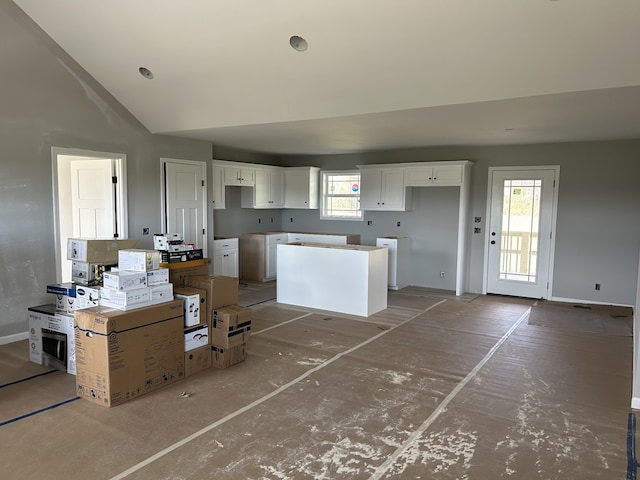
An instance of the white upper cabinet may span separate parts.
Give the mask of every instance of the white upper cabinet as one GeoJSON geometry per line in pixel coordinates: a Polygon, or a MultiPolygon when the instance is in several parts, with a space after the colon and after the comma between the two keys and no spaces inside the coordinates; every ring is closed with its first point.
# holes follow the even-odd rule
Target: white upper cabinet
{"type": "Polygon", "coordinates": [[[224,184],[232,186],[251,186],[255,185],[255,170],[249,165],[244,166],[240,164],[228,164],[224,166],[224,184]]]}
{"type": "Polygon", "coordinates": [[[362,210],[403,211],[407,209],[407,194],[404,182],[404,168],[367,168],[361,167],[360,186],[360,202],[362,210]]]}
{"type": "Polygon", "coordinates": [[[296,209],[318,209],[319,168],[315,167],[287,167],[285,170],[285,208],[296,209]]]}
{"type": "Polygon", "coordinates": [[[243,188],[241,199],[241,208],[247,208],[265,209],[272,208],[284,208],[284,172],[282,168],[278,167],[270,167],[266,168],[255,168],[255,186],[251,188],[243,188]]]}
{"type": "Polygon", "coordinates": [[[213,209],[226,209],[225,200],[224,167],[214,164],[212,170],[212,175],[213,179],[212,184],[212,199],[213,209]]]}
{"type": "Polygon", "coordinates": [[[430,186],[461,186],[463,178],[463,165],[421,165],[423,166],[409,167],[405,168],[405,186],[409,187],[430,186]]]}

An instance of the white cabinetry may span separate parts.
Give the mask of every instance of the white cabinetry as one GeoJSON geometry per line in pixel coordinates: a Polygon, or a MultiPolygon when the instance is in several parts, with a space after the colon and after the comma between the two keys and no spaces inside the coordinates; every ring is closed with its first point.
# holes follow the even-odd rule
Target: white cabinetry
{"type": "Polygon", "coordinates": [[[360,201],[362,210],[405,211],[407,203],[410,203],[410,197],[407,201],[407,193],[404,183],[404,169],[400,168],[365,168],[361,167],[360,188],[360,201]]]}
{"type": "Polygon", "coordinates": [[[272,280],[276,278],[277,274],[277,246],[280,244],[286,244],[288,241],[288,234],[271,234],[266,236],[266,251],[265,280],[272,280]]]}
{"type": "Polygon", "coordinates": [[[274,167],[269,168],[257,168],[255,171],[255,186],[252,188],[243,188],[241,199],[241,208],[247,208],[265,209],[272,208],[284,208],[284,172],[282,168],[274,167]]]}
{"type": "Polygon", "coordinates": [[[212,170],[212,192],[213,196],[212,203],[214,209],[226,209],[225,200],[224,167],[214,164],[212,170]]]}
{"type": "Polygon", "coordinates": [[[406,168],[404,180],[407,187],[430,186],[458,186],[462,184],[463,174],[463,165],[423,165],[425,166],[410,167],[406,168]]]}
{"type": "Polygon", "coordinates": [[[316,167],[287,167],[285,170],[285,208],[298,209],[318,209],[318,196],[319,174],[320,169],[316,167]]]}
{"type": "Polygon", "coordinates": [[[225,238],[223,239],[214,239],[213,244],[213,271],[214,275],[218,275],[234,277],[238,277],[239,271],[238,238],[225,238]]]}
{"type": "Polygon", "coordinates": [[[410,242],[408,237],[379,237],[376,242],[376,246],[387,248],[389,252],[388,257],[388,286],[390,289],[397,290],[409,285],[410,263],[410,242]]]}
{"type": "Polygon", "coordinates": [[[224,165],[224,181],[225,185],[236,186],[251,186],[255,185],[255,171],[248,163],[246,166],[239,164],[228,163],[224,165]]]}

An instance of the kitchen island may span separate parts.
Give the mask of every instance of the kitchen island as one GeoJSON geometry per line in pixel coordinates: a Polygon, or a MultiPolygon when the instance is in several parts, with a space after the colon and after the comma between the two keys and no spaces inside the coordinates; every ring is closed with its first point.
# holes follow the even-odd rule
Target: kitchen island
{"type": "Polygon", "coordinates": [[[369,316],[387,308],[388,249],[382,247],[355,245],[344,245],[298,242],[277,245],[277,302],[281,303],[362,316],[369,316]]]}

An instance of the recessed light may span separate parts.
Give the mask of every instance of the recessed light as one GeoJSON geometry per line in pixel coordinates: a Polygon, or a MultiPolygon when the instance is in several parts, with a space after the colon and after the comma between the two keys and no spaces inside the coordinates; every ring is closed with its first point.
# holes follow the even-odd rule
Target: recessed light
{"type": "Polygon", "coordinates": [[[147,79],[153,79],[154,77],[153,73],[147,68],[145,67],[139,67],[139,69],[138,69],[140,74],[147,79]]]}
{"type": "Polygon", "coordinates": [[[295,35],[290,37],[289,42],[292,48],[298,51],[303,51],[307,50],[308,46],[308,44],[306,40],[299,36],[295,35]]]}

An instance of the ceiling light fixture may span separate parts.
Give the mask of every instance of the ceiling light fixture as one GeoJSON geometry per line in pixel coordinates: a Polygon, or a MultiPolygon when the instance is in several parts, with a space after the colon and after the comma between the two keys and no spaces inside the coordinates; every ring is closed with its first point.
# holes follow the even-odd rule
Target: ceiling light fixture
{"type": "Polygon", "coordinates": [[[152,72],[148,69],[145,67],[139,67],[138,71],[143,77],[150,80],[154,78],[154,76],[152,72]]]}
{"type": "Polygon", "coordinates": [[[308,49],[308,44],[306,40],[299,36],[295,35],[290,37],[289,42],[291,46],[294,50],[300,51],[304,51],[308,49]]]}

